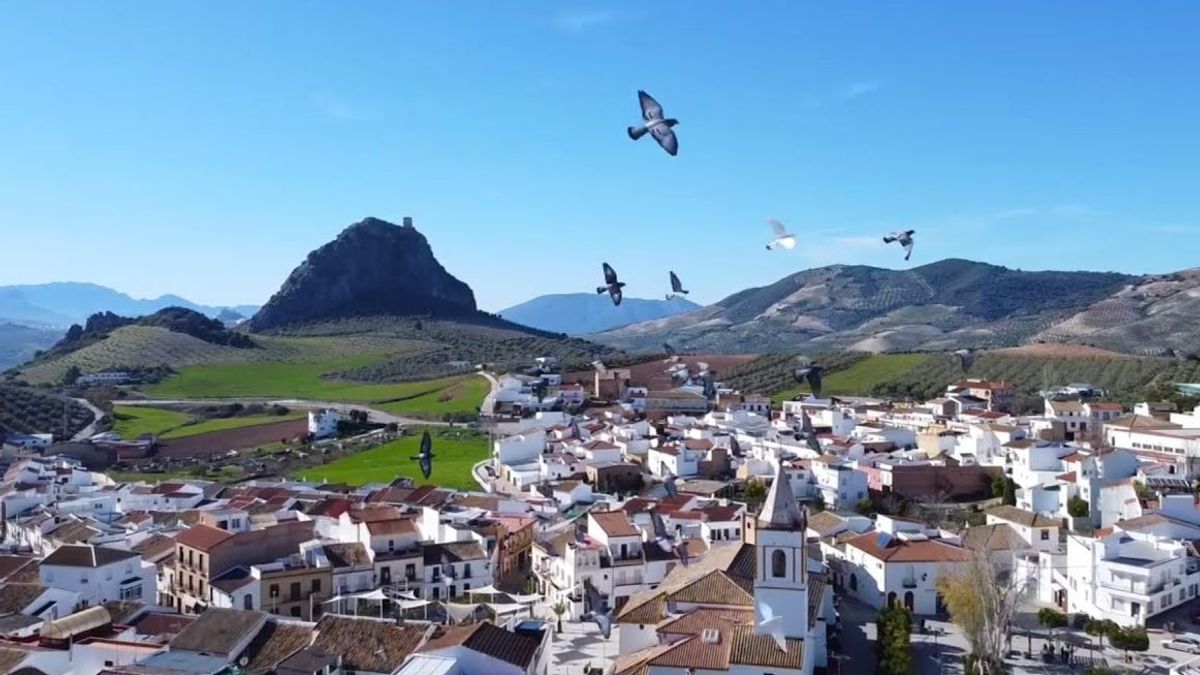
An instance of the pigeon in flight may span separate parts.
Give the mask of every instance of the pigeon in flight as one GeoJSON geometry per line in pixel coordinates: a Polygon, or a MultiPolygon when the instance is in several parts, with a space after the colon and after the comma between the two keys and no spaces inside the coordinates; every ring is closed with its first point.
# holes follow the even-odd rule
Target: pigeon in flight
{"type": "Polygon", "coordinates": [[[584,621],[594,621],[604,638],[608,639],[611,634],[612,622],[611,609],[590,580],[585,580],[583,584],[585,593],[585,613],[580,617],[584,621]]]}
{"type": "Polygon", "coordinates": [[[770,606],[764,603],[760,603],[762,619],[759,623],[760,632],[771,636],[781,651],[787,652],[786,640],[783,631],[783,619],[782,615],[776,615],[770,606]]]}
{"type": "Polygon", "coordinates": [[[630,138],[636,141],[649,132],[662,148],[671,156],[676,156],[678,149],[678,142],[673,128],[679,121],[672,118],[664,118],[662,106],[652,97],[644,91],[639,90],[638,94],[644,125],[639,127],[628,127],[627,132],[630,138]]]}
{"type": "Polygon", "coordinates": [[[793,234],[789,233],[785,225],[781,222],[773,218],[766,220],[772,229],[773,237],[766,246],[767,250],[773,250],[780,248],[790,250],[795,247],[796,240],[793,234]]]}
{"type": "Polygon", "coordinates": [[[677,356],[677,351],[668,343],[664,342],[663,345],[664,351],[669,361],[670,360],[674,360],[677,356]]]}
{"type": "Polygon", "coordinates": [[[596,292],[600,294],[608,293],[614,305],[620,306],[623,294],[622,289],[626,284],[618,280],[617,274],[613,268],[606,262],[602,264],[605,280],[605,286],[597,287],[596,292]]]}
{"type": "Polygon", "coordinates": [[[895,242],[899,242],[906,252],[905,260],[909,260],[913,247],[913,236],[916,230],[907,230],[905,231],[897,231],[883,237],[884,244],[889,244],[895,242]]]}
{"type": "Polygon", "coordinates": [[[677,482],[677,476],[672,471],[668,469],[663,479],[664,487],[668,496],[673,498],[678,494],[677,482]]]}
{"type": "Polygon", "coordinates": [[[794,371],[794,377],[799,382],[808,384],[814,398],[821,398],[822,378],[823,369],[820,365],[813,363],[805,357],[797,357],[797,364],[794,371]]]}
{"type": "Polygon", "coordinates": [[[594,369],[594,370],[602,375],[606,373],[608,369],[602,361],[596,360],[591,363],[591,365],[594,369]]]}
{"type": "Polygon", "coordinates": [[[658,512],[655,505],[649,509],[655,541],[664,552],[671,552],[675,545],[674,538],[669,535],[665,524],[661,516],[658,512]]]}
{"type": "Polygon", "coordinates": [[[965,373],[969,372],[974,363],[975,357],[974,352],[970,349],[959,349],[952,354],[959,359],[963,372],[965,373]]]}
{"type": "Polygon", "coordinates": [[[671,300],[680,299],[688,294],[687,290],[683,289],[681,281],[674,271],[669,271],[670,281],[672,291],[664,297],[669,301],[671,300]]]}
{"type": "Polygon", "coordinates": [[[420,468],[425,479],[429,479],[432,471],[432,459],[437,456],[432,453],[432,440],[429,432],[427,429],[423,434],[420,444],[419,454],[410,458],[418,461],[420,468]]]}

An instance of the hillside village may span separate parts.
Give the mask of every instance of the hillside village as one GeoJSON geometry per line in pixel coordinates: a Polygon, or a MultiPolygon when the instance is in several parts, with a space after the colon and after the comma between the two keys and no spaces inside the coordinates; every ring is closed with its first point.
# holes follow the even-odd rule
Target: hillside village
{"type": "MultiPolygon", "coordinates": [[[[1038,610],[1070,616],[1079,641],[1088,622],[1162,634],[1191,621],[1200,582],[1200,510],[1193,493],[1200,447],[1200,406],[1188,411],[1150,400],[1127,410],[1084,385],[1056,389],[1039,415],[1016,415],[1013,384],[966,377],[925,403],[804,395],[778,402],[729,389],[715,375],[719,357],[675,357],[624,368],[595,367],[583,385],[548,356],[524,371],[497,376],[480,420],[491,438],[490,457],[472,468],[477,489],[456,490],[399,476],[390,484],[345,485],[294,480],[120,482],[87,466],[45,435],[11,435],[3,447],[4,554],[0,558],[0,662],[7,672],[86,673],[527,673],[605,673],[746,672],[797,673],[874,672],[878,664],[861,640],[892,606],[914,616],[910,647],[920,660],[967,643],[957,630],[941,584],[981,560],[1020,592],[1027,648],[1010,653],[1012,663],[1035,663],[1060,644],[1063,661],[1078,665],[1120,661],[1119,651],[1067,655],[1065,639],[1037,629],[1038,610]]],[[[331,436],[341,415],[328,409],[308,413],[312,435],[331,436]]],[[[1187,660],[1153,645],[1162,659],[1187,660]]]]}

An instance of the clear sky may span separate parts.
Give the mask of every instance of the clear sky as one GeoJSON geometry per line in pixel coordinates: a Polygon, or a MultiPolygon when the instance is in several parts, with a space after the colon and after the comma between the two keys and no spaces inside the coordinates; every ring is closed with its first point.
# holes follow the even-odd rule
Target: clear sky
{"type": "Polygon", "coordinates": [[[29,2],[0,3],[0,284],[94,281],[142,297],[169,292],[212,304],[262,303],[306,253],[361,217],[414,218],[444,266],[473,287],[482,308],[496,310],[542,293],[594,290],[607,260],[628,280],[630,296],[659,297],[667,290],[667,268],[675,269],[702,303],[813,265],[841,262],[901,267],[959,256],[1028,269],[1064,268],[1156,272],[1200,265],[1200,39],[1200,3],[992,2],[810,3],[655,2],[29,2]],[[648,89],[679,122],[680,156],[670,158],[647,138],[633,144],[624,128],[638,120],[636,89],[648,89]],[[795,252],[769,254],[764,248],[772,215],[789,224],[801,240],[795,252]],[[912,262],[878,236],[901,226],[918,230],[912,262]]]}

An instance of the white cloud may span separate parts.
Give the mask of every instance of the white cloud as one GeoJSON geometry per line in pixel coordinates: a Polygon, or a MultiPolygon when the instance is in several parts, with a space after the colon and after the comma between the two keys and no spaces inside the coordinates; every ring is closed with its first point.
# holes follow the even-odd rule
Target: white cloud
{"type": "Polygon", "coordinates": [[[375,121],[383,117],[381,111],[363,106],[353,102],[341,96],[326,92],[313,95],[312,101],[319,113],[326,117],[340,121],[355,122],[375,121]]]}
{"type": "Polygon", "coordinates": [[[843,86],[839,93],[842,98],[852,99],[867,95],[877,91],[882,87],[882,83],[874,80],[868,81],[858,81],[849,83],[843,86]]]}
{"type": "Polygon", "coordinates": [[[554,15],[553,20],[555,25],[566,32],[577,33],[589,28],[610,22],[614,17],[613,13],[607,10],[599,9],[570,9],[560,11],[554,15]]]}

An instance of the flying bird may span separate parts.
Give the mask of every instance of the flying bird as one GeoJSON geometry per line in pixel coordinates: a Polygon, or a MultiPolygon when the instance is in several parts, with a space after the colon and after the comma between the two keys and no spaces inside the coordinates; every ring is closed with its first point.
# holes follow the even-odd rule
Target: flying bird
{"type": "Polygon", "coordinates": [[[583,584],[585,593],[585,613],[580,617],[584,621],[594,621],[604,638],[608,639],[611,634],[612,622],[611,609],[590,580],[585,580],[583,584]]]}
{"type": "Polygon", "coordinates": [[[777,219],[771,218],[766,221],[772,227],[773,237],[766,245],[767,250],[773,250],[780,248],[790,250],[795,247],[796,240],[793,234],[789,233],[785,225],[777,219]]]}
{"type": "Polygon", "coordinates": [[[677,476],[672,471],[668,469],[663,480],[665,490],[666,490],[668,497],[675,497],[678,491],[677,484],[677,476]]]}
{"type": "Polygon", "coordinates": [[[606,261],[602,266],[605,279],[605,286],[601,286],[596,289],[597,294],[601,294],[608,293],[614,305],[620,305],[622,300],[623,293],[622,289],[626,284],[618,280],[617,273],[606,261]]]}
{"type": "Polygon", "coordinates": [[[681,281],[674,271],[669,271],[670,281],[672,291],[664,297],[667,301],[679,299],[688,294],[687,290],[683,289],[681,281]]]}
{"type": "Polygon", "coordinates": [[[666,355],[668,360],[674,360],[677,356],[677,351],[668,343],[664,342],[662,346],[666,355]]]}
{"type": "Polygon", "coordinates": [[[797,381],[802,383],[806,382],[809,386],[814,398],[821,398],[822,379],[823,367],[817,364],[813,363],[805,357],[797,357],[797,364],[794,371],[794,376],[797,381]]]}
{"type": "Polygon", "coordinates": [[[652,97],[644,91],[638,90],[638,96],[644,124],[638,127],[631,126],[626,129],[630,138],[636,141],[649,132],[662,148],[671,156],[676,156],[678,149],[678,142],[673,128],[679,121],[672,118],[664,118],[662,106],[652,97]]]}
{"type": "Polygon", "coordinates": [[[420,468],[425,479],[429,479],[432,471],[432,460],[437,456],[432,453],[432,440],[429,431],[426,430],[423,434],[420,444],[419,454],[410,458],[418,461],[420,468]]]}
{"type": "Polygon", "coordinates": [[[969,349],[961,349],[952,353],[959,359],[962,370],[965,373],[969,372],[974,363],[975,357],[973,350],[969,349]]]}
{"type": "Polygon", "coordinates": [[[607,368],[603,362],[599,360],[591,362],[591,366],[595,369],[594,370],[602,375],[607,373],[607,368]]]}
{"type": "Polygon", "coordinates": [[[786,640],[783,631],[783,619],[782,615],[776,615],[770,606],[765,603],[760,604],[763,619],[759,623],[760,632],[771,636],[781,651],[787,652],[786,640]]]}
{"type": "Polygon", "coordinates": [[[681,565],[685,567],[688,565],[690,558],[687,550],[686,541],[681,537],[676,541],[675,552],[679,560],[681,565]]]}
{"type": "Polygon", "coordinates": [[[674,538],[670,536],[663,520],[656,507],[649,508],[655,541],[664,552],[669,552],[673,550],[674,546],[674,538]]]}
{"type": "Polygon", "coordinates": [[[913,247],[913,236],[916,230],[906,230],[904,231],[897,231],[883,237],[884,244],[889,244],[895,242],[899,242],[906,252],[905,260],[909,260],[913,247]]]}

